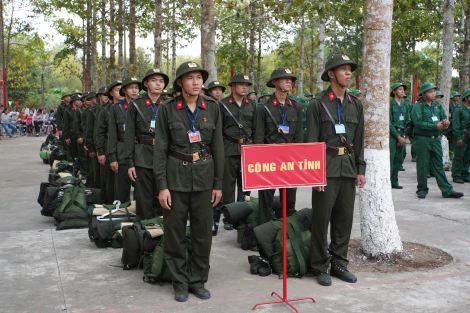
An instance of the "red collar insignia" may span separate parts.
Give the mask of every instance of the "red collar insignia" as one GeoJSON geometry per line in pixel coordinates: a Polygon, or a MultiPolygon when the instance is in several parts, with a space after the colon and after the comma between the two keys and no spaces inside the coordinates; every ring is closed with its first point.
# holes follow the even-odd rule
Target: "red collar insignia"
{"type": "Polygon", "coordinates": [[[151,103],[149,99],[148,98],[145,102],[147,107],[149,107],[151,103]]]}
{"type": "Polygon", "coordinates": [[[272,104],[273,102],[273,106],[277,106],[278,105],[278,101],[275,99],[273,99],[272,104]]]}
{"type": "Polygon", "coordinates": [[[229,104],[233,104],[233,102],[232,98],[229,98],[228,102],[229,104]]]}
{"type": "Polygon", "coordinates": [[[351,94],[347,94],[347,95],[349,102],[352,102],[352,99],[350,95],[351,94]]]}
{"type": "Polygon", "coordinates": [[[288,99],[289,106],[293,106],[291,99],[288,99]]]}
{"type": "Polygon", "coordinates": [[[207,122],[207,118],[205,116],[203,119],[204,122],[207,122]]]}
{"type": "Polygon", "coordinates": [[[201,108],[205,110],[206,110],[206,103],[205,102],[201,100],[201,108]]]}
{"type": "Polygon", "coordinates": [[[182,106],[182,101],[181,100],[177,102],[177,108],[176,106],[177,110],[178,110],[182,109],[183,105],[182,106]]]}
{"type": "Polygon", "coordinates": [[[335,99],[335,96],[333,92],[331,92],[327,95],[329,96],[329,100],[332,101],[335,99]]]}
{"type": "Polygon", "coordinates": [[[159,102],[159,104],[162,104],[163,103],[163,99],[160,99],[159,102]]]}
{"type": "Polygon", "coordinates": [[[60,104],[63,106],[61,107],[66,107],[66,104],[64,103],[60,104]]]}
{"type": "Polygon", "coordinates": [[[248,104],[249,104],[249,100],[247,99],[245,99],[245,103],[248,104]]]}
{"type": "Polygon", "coordinates": [[[75,107],[72,107],[71,110],[74,111],[75,111],[75,107]]]}
{"type": "Polygon", "coordinates": [[[126,102],[123,106],[123,107],[126,112],[128,108],[128,104],[126,102]]]}

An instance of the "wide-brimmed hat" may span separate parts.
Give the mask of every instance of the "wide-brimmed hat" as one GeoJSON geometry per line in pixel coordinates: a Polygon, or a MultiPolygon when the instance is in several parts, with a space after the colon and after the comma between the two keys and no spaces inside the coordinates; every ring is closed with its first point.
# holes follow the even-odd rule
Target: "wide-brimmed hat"
{"type": "Polygon", "coordinates": [[[140,81],[135,77],[126,77],[122,82],[121,88],[119,92],[121,96],[125,96],[125,94],[123,90],[126,87],[132,84],[137,84],[139,88],[139,91],[142,90],[142,85],[140,81]]]}
{"type": "Polygon", "coordinates": [[[354,89],[356,90],[353,90],[350,92],[349,93],[354,96],[358,96],[358,95],[362,94],[361,90],[360,90],[354,89]]]}
{"type": "Polygon", "coordinates": [[[106,95],[107,91],[107,87],[105,86],[101,86],[96,93],[97,96],[101,94],[104,95],[106,95]]]}
{"type": "Polygon", "coordinates": [[[466,97],[470,96],[470,89],[466,89],[463,94],[461,98],[462,98],[463,101],[466,97]]]}
{"type": "Polygon", "coordinates": [[[275,87],[273,83],[272,82],[273,80],[281,78],[291,78],[293,82],[295,82],[297,78],[295,75],[293,75],[290,69],[286,67],[280,67],[276,69],[271,73],[270,79],[265,86],[273,88],[275,87]]]}
{"type": "Polygon", "coordinates": [[[223,90],[221,91],[224,92],[226,91],[226,87],[222,85],[219,81],[211,81],[208,85],[207,90],[209,91],[214,88],[219,87],[223,90]]]}
{"type": "Polygon", "coordinates": [[[460,97],[461,95],[456,91],[452,91],[450,95],[450,98],[456,97],[456,96],[460,97]]]}
{"type": "Polygon", "coordinates": [[[169,78],[167,74],[163,73],[160,69],[156,68],[154,69],[148,70],[142,80],[142,89],[145,91],[147,91],[147,87],[145,87],[144,83],[150,76],[154,75],[158,75],[163,76],[164,80],[164,89],[166,88],[169,82],[169,78]]]}
{"type": "Polygon", "coordinates": [[[81,96],[79,94],[75,94],[71,96],[71,101],[70,99],[71,103],[72,103],[77,100],[80,100],[81,102],[81,96]]]}
{"type": "Polygon", "coordinates": [[[328,71],[333,70],[337,67],[340,66],[345,65],[349,65],[351,66],[351,70],[352,72],[356,70],[357,68],[357,63],[356,63],[349,59],[349,57],[345,55],[340,54],[336,54],[336,55],[331,56],[327,61],[325,65],[325,69],[321,77],[322,81],[330,81],[330,79],[328,75],[328,71]]]}
{"type": "Polygon", "coordinates": [[[407,86],[405,84],[398,82],[396,83],[394,83],[391,88],[390,96],[393,97],[394,97],[394,95],[393,91],[399,87],[402,86],[406,92],[407,88],[407,86]]]}
{"type": "Polygon", "coordinates": [[[200,71],[202,75],[203,79],[203,83],[208,79],[209,73],[198,64],[192,61],[188,61],[183,63],[177,68],[176,72],[176,76],[173,83],[173,90],[181,92],[181,88],[176,82],[177,80],[183,76],[183,75],[191,72],[200,71]]]}
{"type": "MultiPolygon", "coordinates": [[[[437,90],[436,93],[436,97],[440,97],[443,98],[444,96],[441,92],[437,90]]],[[[405,97],[406,99],[406,96],[405,97]]]]}
{"type": "Polygon", "coordinates": [[[253,85],[253,84],[249,78],[249,76],[248,76],[243,73],[238,73],[233,76],[228,84],[230,86],[235,83],[246,83],[250,85],[250,86],[253,85]]]}
{"type": "Polygon", "coordinates": [[[107,88],[106,94],[110,100],[113,100],[113,97],[110,93],[115,86],[122,85],[122,81],[118,80],[119,81],[113,81],[107,88]]]}
{"type": "Polygon", "coordinates": [[[429,82],[426,82],[422,84],[419,89],[419,95],[423,95],[421,94],[432,89],[436,89],[436,91],[438,87],[434,85],[429,82]]]}

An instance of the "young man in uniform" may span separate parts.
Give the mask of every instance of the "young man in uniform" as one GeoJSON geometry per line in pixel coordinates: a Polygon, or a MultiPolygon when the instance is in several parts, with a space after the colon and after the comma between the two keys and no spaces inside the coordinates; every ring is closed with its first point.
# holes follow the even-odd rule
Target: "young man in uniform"
{"type": "MultiPolygon", "coordinates": [[[[293,83],[297,79],[287,67],[279,67],[272,72],[270,79],[267,83],[267,87],[275,88],[275,92],[261,105],[257,105],[255,116],[254,139],[254,144],[274,144],[297,143],[303,142],[302,112],[300,106],[293,100],[288,97],[288,93],[292,90],[293,83]]],[[[259,190],[259,214],[260,216],[259,225],[270,221],[273,216],[272,205],[275,189],[259,190]]],[[[296,194],[296,188],[287,188],[286,193],[287,198],[286,200],[288,216],[295,212],[296,194]]],[[[281,192],[281,203],[283,201],[281,192]]]]}
{"type": "Polygon", "coordinates": [[[67,147],[68,158],[69,162],[74,162],[74,168],[78,167],[77,163],[78,154],[77,145],[77,141],[78,135],[75,131],[73,126],[74,124],[75,111],[82,107],[82,103],[81,98],[77,93],[71,97],[71,102],[65,110],[64,114],[63,131],[64,140],[67,147]]]}
{"type": "Polygon", "coordinates": [[[100,110],[96,124],[95,146],[97,151],[98,162],[100,163],[101,186],[102,202],[108,204],[112,204],[115,199],[114,189],[115,177],[115,173],[111,170],[110,163],[108,142],[109,128],[109,121],[110,111],[115,102],[118,103],[124,99],[119,93],[122,83],[121,81],[114,81],[107,87],[107,96],[110,101],[109,103],[103,105],[100,110]]]}
{"type": "Polygon", "coordinates": [[[171,97],[171,93],[168,89],[164,89],[162,92],[161,96],[163,99],[164,100],[165,100],[171,97]]]}
{"type": "Polygon", "coordinates": [[[218,81],[213,81],[208,84],[208,90],[207,88],[208,96],[209,96],[218,102],[223,99],[223,93],[225,92],[226,88],[218,81]]]}
{"type": "Polygon", "coordinates": [[[313,94],[309,92],[306,92],[304,95],[304,97],[306,97],[309,103],[313,98],[313,94]]]}
{"type": "Polygon", "coordinates": [[[124,135],[124,157],[127,163],[129,179],[135,183],[136,214],[139,219],[150,219],[163,214],[161,207],[158,201],[158,190],[153,170],[153,162],[154,146],[158,138],[155,138],[155,134],[156,120],[164,100],[160,94],[168,84],[169,80],[168,76],[159,69],[152,69],[147,72],[142,80],[143,89],[147,92],[135,98],[128,107],[125,124],[126,128],[124,135]]]}
{"type": "Polygon", "coordinates": [[[115,178],[114,188],[115,198],[123,202],[130,202],[131,182],[128,172],[128,168],[124,153],[124,136],[126,129],[126,118],[128,109],[141,90],[141,83],[136,77],[128,77],[123,80],[119,93],[122,97],[126,97],[120,102],[116,102],[110,109],[109,122],[109,135],[108,144],[110,164],[111,168],[116,175],[115,178]]]}
{"type": "Polygon", "coordinates": [[[256,91],[254,89],[250,89],[247,93],[247,95],[246,95],[248,99],[249,99],[256,102],[257,96],[256,91]]]}
{"type": "Polygon", "coordinates": [[[268,92],[270,91],[264,90],[261,94],[261,95],[258,100],[258,104],[264,103],[265,101],[269,100],[272,94],[272,93],[268,92]]]}
{"type": "Polygon", "coordinates": [[[414,145],[416,145],[417,161],[417,179],[418,183],[416,192],[419,199],[424,199],[428,193],[427,178],[429,172],[435,175],[437,183],[441,191],[444,198],[459,198],[463,196],[463,193],[455,192],[452,186],[448,181],[443,166],[442,157],[441,132],[448,128],[450,124],[443,106],[435,101],[436,91],[437,87],[428,82],[426,82],[420,86],[419,93],[422,97],[413,107],[411,117],[414,124],[414,145]]]}
{"type": "Polygon", "coordinates": [[[65,149],[65,145],[63,137],[63,125],[64,113],[66,108],[69,104],[71,100],[71,96],[70,94],[66,94],[61,97],[61,103],[58,105],[57,110],[55,116],[56,121],[56,125],[58,132],[59,139],[62,141],[63,147],[65,149]]]}
{"type": "Polygon", "coordinates": [[[98,90],[95,97],[92,99],[91,106],[88,113],[86,118],[85,137],[85,145],[88,156],[88,174],[89,176],[87,181],[89,186],[93,188],[100,188],[100,168],[96,153],[95,142],[95,123],[97,118],[97,114],[103,102],[102,101],[103,97],[106,92],[106,86],[101,86],[98,90]]]}
{"type": "Polygon", "coordinates": [[[392,188],[398,189],[402,189],[403,187],[399,185],[398,178],[398,173],[403,164],[405,153],[404,155],[404,150],[406,150],[406,140],[404,136],[405,128],[410,119],[409,107],[404,102],[404,94],[407,86],[401,83],[396,83],[392,85],[390,96],[392,97],[390,104],[389,125],[390,129],[389,145],[390,153],[390,179],[392,188]]]}
{"type": "Polygon", "coordinates": [[[88,101],[87,100],[89,93],[85,91],[82,95],[81,99],[82,105],[74,111],[74,115],[73,128],[78,137],[77,140],[77,145],[78,159],[79,167],[81,175],[81,180],[86,179],[86,154],[84,148],[84,131],[82,127],[82,117],[83,113],[87,108],[88,101]]]}
{"type": "Polygon", "coordinates": [[[213,213],[211,207],[217,206],[222,196],[222,185],[224,166],[224,153],[222,133],[222,124],[219,107],[211,98],[199,96],[203,84],[209,73],[196,63],[190,61],[182,64],[177,68],[173,89],[183,91],[182,95],[167,102],[163,105],[157,117],[155,138],[159,141],[154,150],[154,170],[159,190],[159,201],[164,210],[165,232],[164,241],[165,259],[172,274],[176,301],[183,302],[188,300],[188,291],[201,299],[210,299],[210,293],[204,286],[208,279],[210,249],[211,251],[213,213]],[[191,254],[188,261],[185,240],[188,214],[190,219],[191,247],[191,254]]]}
{"type": "Polygon", "coordinates": [[[470,144],[469,142],[470,138],[465,138],[465,134],[470,130],[470,89],[466,89],[462,97],[463,102],[453,110],[452,125],[455,141],[454,158],[452,162],[452,172],[453,182],[462,184],[466,182],[470,184],[470,144]]]}
{"type": "Polygon", "coordinates": [[[347,270],[348,262],[347,255],[353,220],[356,187],[361,188],[365,185],[366,181],[365,175],[366,165],[364,158],[364,116],[362,103],[347,92],[347,88],[350,84],[353,71],[357,68],[357,64],[344,55],[336,54],[327,60],[321,80],[330,82],[330,86],[310,103],[307,113],[308,142],[325,142],[327,146],[326,151],[326,168],[327,186],[312,188],[312,206],[313,210],[311,234],[310,265],[316,274],[317,282],[324,287],[332,284],[331,275],[350,283],[355,283],[358,279],[347,270]],[[330,236],[331,242],[328,246],[327,238],[328,226],[330,226],[330,236]]]}

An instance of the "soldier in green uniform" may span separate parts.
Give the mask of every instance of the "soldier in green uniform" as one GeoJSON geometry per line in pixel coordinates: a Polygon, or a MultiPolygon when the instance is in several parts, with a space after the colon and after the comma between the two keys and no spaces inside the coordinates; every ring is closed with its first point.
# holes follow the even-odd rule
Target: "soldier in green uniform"
{"type": "Polygon", "coordinates": [[[71,102],[65,110],[63,117],[63,134],[65,142],[67,148],[68,158],[69,162],[74,162],[74,167],[79,166],[76,164],[78,156],[77,143],[78,134],[76,132],[73,127],[74,123],[75,111],[82,107],[82,103],[80,95],[73,95],[71,98],[71,102]]]}
{"type": "Polygon", "coordinates": [[[440,103],[441,104],[443,104],[443,100],[444,96],[440,91],[436,91],[436,101],[440,103]]]}
{"type": "Polygon", "coordinates": [[[85,91],[82,95],[81,99],[82,105],[77,108],[74,112],[73,128],[78,137],[77,142],[78,162],[82,180],[86,178],[87,173],[86,168],[86,154],[84,148],[84,131],[82,121],[82,116],[87,107],[88,101],[85,100],[88,98],[89,93],[85,91]]]}
{"type": "MultiPolygon", "coordinates": [[[[307,128],[306,117],[307,109],[309,105],[309,102],[308,97],[303,96],[298,98],[298,104],[300,105],[302,113],[302,120],[303,138],[303,142],[306,142],[307,140],[307,128]]],[[[311,98],[313,99],[313,94],[311,98]]]]}
{"type": "Polygon", "coordinates": [[[138,96],[141,89],[141,83],[136,77],[128,77],[123,80],[119,93],[122,97],[126,97],[121,101],[116,103],[111,107],[109,117],[108,149],[111,169],[116,173],[114,187],[114,194],[116,199],[122,202],[126,202],[130,201],[131,181],[129,177],[128,168],[124,152],[124,137],[126,129],[126,118],[129,107],[137,96],[138,96]]]}
{"type": "Polygon", "coordinates": [[[159,190],[159,200],[164,210],[165,232],[164,241],[165,259],[172,274],[176,301],[183,302],[188,300],[188,291],[201,299],[210,299],[210,293],[204,286],[208,279],[212,235],[213,213],[211,206],[216,208],[221,198],[224,167],[224,147],[222,135],[222,123],[219,106],[212,98],[199,96],[202,85],[209,73],[194,62],[185,62],[177,68],[173,89],[184,91],[182,95],[170,100],[163,105],[157,117],[155,137],[158,141],[154,151],[154,170],[159,190]],[[191,245],[191,253],[188,261],[185,241],[188,213],[190,222],[191,245]]]}
{"type": "Polygon", "coordinates": [[[55,116],[56,121],[56,125],[58,132],[59,139],[62,141],[63,147],[64,149],[65,147],[63,135],[63,125],[64,113],[66,108],[69,104],[71,100],[71,96],[70,94],[66,94],[61,97],[61,102],[57,107],[57,108],[55,116]]]}
{"type": "Polygon", "coordinates": [[[248,99],[255,101],[256,104],[257,96],[256,91],[254,89],[250,89],[247,94],[248,95],[246,95],[248,99]]]}
{"type": "Polygon", "coordinates": [[[426,82],[420,86],[419,93],[422,97],[413,107],[411,114],[411,118],[414,124],[414,144],[416,145],[417,159],[417,179],[418,183],[416,192],[419,198],[424,199],[429,191],[427,184],[427,176],[430,171],[435,175],[437,183],[441,191],[444,198],[459,198],[463,196],[463,193],[455,192],[452,186],[448,181],[443,168],[441,138],[442,132],[450,126],[444,107],[435,101],[435,92],[438,87],[426,82]]]}
{"type": "Polygon", "coordinates": [[[179,90],[174,90],[174,88],[170,88],[172,89],[171,96],[172,94],[172,98],[175,98],[181,95],[181,91],[179,90]]]}
{"type": "MultiPolygon", "coordinates": [[[[449,110],[449,112],[448,117],[451,122],[452,118],[452,115],[455,108],[459,106],[462,102],[461,101],[461,95],[456,91],[452,91],[450,95],[449,110]]],[[[455,140],[453,139],[449,141],[449,155],[451,160],[453,160],[454,154],[455,144],[455,140]]]]}
{"type": "Polygon", "coordinates": [[[199,95],[204,96],[208,95],[207,94],[207,89],[204,84],[203,86],[202,84],[201,94],[199,95]]]}
{"type": "Polygon", "coordinates": [[[166,89],[164,89],[161,94],[162,99],[165,100],[171,97],[171,93],[170,90],[166,89]]]}
{"type": "Polygon", "coordinates": [[[154,146],[158,138],[155,138],[155,127],[156,119],[164,100],[160,94],[168,84],[169,80],[168,76],[159,69],[152,69],[147,72],[142,80],[143,88],[146,92],[136,97],[130,104],[128,108],[125,122],[126,128],[124,135],[124,157],[127,163],[129,177],[135,184],[135,189],[136,211],[138,219],[150,219],[163,214],[161,207],[158,201],[158,190],[153,170],[153,164],[154,146]]]}
{"type": "Polygon", "coordinates": [[[399,185],[398,178],[398,173],[403,164],[405,153],[404,155],[404,150],[406,150],[406,140],[404,136],[405,128],[411,118],[409,108],[403,101],[405,91],[408,87],[404,84],[400,83],[396,83],[392,85],[390,95],[392,98],[390,102],[389,127],[390,127],[389,147],[390,151],[390,179],[392,188],[398,189],[402,189],[403,187],[399,185]]]}
{"type": "Polygon", "coordinates": [[[258,104],[260,104],[266,101],[271,98],[272,93],[268,92],[270,91],[264,90],[261,94],[259,98],[258,99],[258,104]]]}
{"type": "Polygon", "coordinates": [[[125,98],[119,94],[122,83],[121,81],[114,81],[107,87],[107,96],[111,102],[106,104],[101,107],[96,124],[95,147],[97,151],[98,160],[100,164],[101,185],[102,203],[112,204],[115,199],[114,189],[115,179],[115,173],[111,170],[110,163],[108,142],[109,130],[109,119],[111,107],[113,106],[114,102],[119,103],[125,98]]]}
{"type": "Polygon", "coordinates": [[[304,97],[306,97],[309,103],[313,98],[315,96],[310,92],[306,92],[304,95],[304,97]]]}
{"type": "Polygon", "coordinates": [[[453,182],[462,184],[465,182],[470,183],[470,148],[469,137],[465,142],[465,135],[470,128],[470,89],[468,89],[463,93],[462,100],[463,98],[463,103],[456,107],[453,112],[452,119],[452,127],[456,144],[454,152],[454,158],[452,162],[452,172],[453,182]]]}
{"type": "Polygon", "coordinates": [[[327,61],[321,79],[330,82],[330,86],[310,103],[307,113],[308,142],[325,142],[327,146],[326,167],[327,186],[312,188],[312,206],[313,210],[311,234],[310,264],[317,276],[317,282],[322,286],[331,286],[331,275],[346,282],[354,283],[358,280],[347,268],[349,262],[347,258],[348,246],[352,227],[356,192],[356,187],[361,188],[365,185],[366,181],[365,175],[366,165],[364,158],[364,115],[362,103],[346,91],[351,81],[353,71],[357,68],[357,64],[344,55],[337,54],[330,57],[327,61]],[[330,245],[327,244],[327,238],[328,226],[330,226],[330,245]]]}
{"type": "Polygon", "coordinates": [[[87,182],[89,187],[96,188],[100,188],[100,169],[96,154],[95,142],[94,138],[95,128],[95,124],[97,111],[100,106],[101,101],[100,96],[106,92],[106,86],[101,86],[98,90],[95,97],[91,101],[91,105],[88,111],[85,122],[85,144],[88,160],[87,166],[88,170],[88,175],[87,182]]]}
{"type": "MultiPolygon", "coordinates": [[[[275,92],[270,96],[269,100],[265,101],[262,105],[257,106],[255,117],[254,140],[254,144],[272,144],[299,143],[303,142],[302,133],[302,114],[300,106],[293,100],[288,97],[288,92],[292,91],[293,83],[297,79],[287,67],[279,67],[271,73],[270,79],[267,83],[267,87],[275,88],[275,92]]],[[[272,205],[275,189],[259,190],[259,214],[260,216],[259,225],[270,221],[273,216],[272,205]]],[[[286,199],[287,211],[289,215],[295,212],[296,194],[296,188],[288,188],[286,191],[286,199]]]]}
{"type": "Polygon", "coordinates": [[[222,85],[219,81],[211,81],[208,85],[208,95],[218,102],[218,101],[222,100],[223,96],[224,91],[225,93],[226,87],[222,85]]]}

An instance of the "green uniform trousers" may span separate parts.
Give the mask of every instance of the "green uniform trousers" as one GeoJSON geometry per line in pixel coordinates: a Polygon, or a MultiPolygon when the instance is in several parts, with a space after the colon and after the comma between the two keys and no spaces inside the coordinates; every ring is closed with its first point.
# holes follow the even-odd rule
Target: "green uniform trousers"
{"type": "Polygon", "coordinates": [[[98,161],[96,154],[95,157],[91,158],[92,157],[87,156],[88,161],[87,182],[88,187],[95,188],[100,188],[100,165],[98,161]]]}
{"type": "Polygon", "coordinates": [[[224,171],[222,193],[223,197],[221,202],[224,204],[229,204],[240,200],[241,197],[245,195],[250,195],[250,192],[243,192],[242,184],[241,169],[241,156],[225,156],[224,171]],[[237,197],[235,197],[235,189],[237,186],[237,197]]]}
{"type": "MultiPolygon", "coordinates": [[[[258,194],[259,196],[259,225],[263,224],[270,221],[271,219],[275,218],[274,213],[272,209],[272,205],[275,192],[275,189],[269,189],[265,190],[259,190],[258,194]]],[[[295,212],[296,194],[297,188],[286,188],[286,205],[287,215],[289,216],[295,212]]],[[[282,189],[278,189],[280,193],[281,207],[283,202],[282,189]]]]}
{"type": "MultiPolygon", "coordinates": [[[[70,143],[69,145],[65,144],[65,146],[67,150],[68,161],[70,162],[74,162],[74,160],[78,158],[77,142],[77,138],[70,138],[70,143]]],[[[65,140],[64,141],[65,143],[65,140]]]]}
{"type": "Polygon", "coordinates": [[[79,164],[79,168],[80,172],[83,176],[87,176],[87,161],[86,152],[84,149],[84,142],[81,143],[81,144],[77,142],[78,160],[79,164]]]}
{"type": "Polygon", "coordinates": [[[114,194],[115,200],[119,200],[122,204],[123,203],[131,201],[130,199],[131,185],[131,181],[128,175],[128,168],[127,164],[119,164],[117,173],[115,173],[114,188],[114,194]]]}
{"type": "Polygon", "coordinates": [[[441,139],[438,137],[415,136],[414,141],[416,146],[417,158],[417,180],[418,184],[416,193],[419,195],[427,195],[429,190],[427,186],[427,176],[429,172],[435,175],[437,183],[442,193],[443,198],[454,192],[452,185],[448,181],[443,167],[442,154],[443,156],[442,150],[441,139]]]}
{"type": "Polygon", "coordinates": [[[469,170],[470,164],[470,143],[465,143],[460,147],[455,144],[454,153],[454,158],[452,162],[452,177],[455,179],[468,179],[470,176],[469,170]]]}
{"type": "Polygon", "coordinates": [[[212,236],[213,211],[211,207],[211,200],[212,190],[205,191],[181,192],[170,191],[172,203],[171,210],[164,210],[163,214],[165,223],[164,236],[164,251],[165,259],[173,277],[173,286],[175,291],[187,291],[189,286],[202,286],[208,281],[209,265],[209,259],[211,250],[212,236]],[[191,254],[188,260],[185,242],[187,220],[189,215],[191,240],[191,254]]]}
{"type": "Polygon", "coordinates": [[[104,166],[100,165],[100,169],[101,181],[100,185],[101,191],[101,197],[102,203],[107,204],[112,204],[115,199],[114,192],[114,188],[115,174],[110,167],[110,163],[108,158],[104,166]]]}
{"type": "Polygon", "coordinates": [[[156,185],[156,181],[155,176],[152,169],[141,167],[136,166],[135,169],[137,177],[135,183],[135,189],[136,211],[137,216],[140,220],[149,219],[153,218],[157,216],[162,216],[163,213],[162,208],[158,200],[158,189],[156,185]]]}
{"type": "Polygon", "coordinates": [[[352,228],[356,190],[355,184],[357,179],[351,178],[339,178],[327,178],[327,185],[324,192],[317,192],[314,188],[312,191],[312,209],[313,209],[311,233],[310,267],[318,271],[325,272],[328,270],[331,257],[346,268],[349,262],[347,258],[348,246],[352,228]],[[330,238],[331,242],[328,247],[327,238],[328,225],[330,225],[330,238]]]}
{"type": "Polygon", "coordinates": [[[412,158],[414,157],[415,159],[416,155],[416,147],[414,143],[414,138],[413,138],[409,141],[411,141],[411,152],[412,158]]]}
{"type": "Polygon", "coordinates": [[[402,167],[404,160],[404,155],[405,157],[404,151],[406,151],[406,145],[401,146],[397,146],[398,142],[397,138],[390,137],[389,141],[390,157],[390,173],[391,185],[397,186],[399,185],[398,178],[399,169],[402,167]]]}

